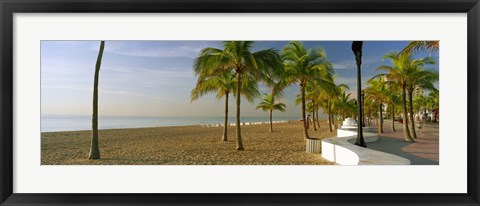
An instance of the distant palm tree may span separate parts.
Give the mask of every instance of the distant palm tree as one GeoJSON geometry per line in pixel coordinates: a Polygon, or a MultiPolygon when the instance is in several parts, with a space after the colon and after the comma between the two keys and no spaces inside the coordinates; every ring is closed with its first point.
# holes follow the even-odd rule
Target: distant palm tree
{"type": "Polygon", "coordinates": [[[414,53],[420,50],[422,50],[428,52],[438,52],[439,48],[439,41],[412,41],[399,53],[401,54],[410,53],[414,53]]]}
{"type": "Polygon", "coordinates": [[[89,159],[99,159],[100,157],[100,153],[98,145],[98,89],[99,75],[101,64],[104,48],[105,44],[104,40],[100,42],[100,47],[95,67],[94,79],[93,98],[93,103],[92,124],[92,134],[90,150],[89,155],[89,159]]]}
{"type": "Polygon", "coordinates": [[[199,56],[195,61],[194,70],[195,73],[202,73],[213,74],[219,72],[224,72],[229,70],[235,72],[237,80],[236,95],[236,126],[237,146],[237,150],[244,150],[241,135],[240,113],[241,97],[240,98],[242,84],[249,80],[250,76],[259,81],[265,80],[269,73],[276,69],[280,68],[281,60],[276,50],[272,49],[261,50],[256,52],[252,52],[251,49],[253,46],[254,42],[250,41],[225,41],[223,44],[224,49],[212,48],[206,48],[202,50],[199,56]]]}
{"type": "Polygon", "coordinates": [[[387,85],[386,100],[388,104],[389,109],[391,112],[391,128],[393,132],[396,132],[395,125],[395,118],[396,112],[395,107],[396,109],[397,105],[401,105],[401,101],[399,97],[399,93],[397,85],[391,84],[389,85],[387,85]]]}
{"type": "Polygon", "coordinates": [[[332,125],[334,121],[334,112],[333,105],[335,101],[339,98],[344,91],[349,89],[348,85],[344,84],[342,84],[336,85],[334,79],[335,81],[336,76],[333,76],[332,79],[333,81],[331,87],[326,88],[324,87],[321,88],[320,96],[319,105],[322,109],[324,113],[328,114],[328,118],[329,128],[330,132],[334,132],[333,131],[332,125]]]}
{"type": "Polygon", "coordinates": [[[432,108],[434,109],[438,109],[439,107],[439,90],[432,90],[434,91],[430,91],[432,92],[428,94],[429,98],[433,99],[432,100],[432,108]]]}
{"type": "Polygon", "coordinates": [[[334,104],[337,109],[341,115],[343,120],[344,119],[348,117],[351,117],[354,112],[355,114],[355,110],[356,102],[354,99],[350,99],[350,97],[351,93],[347,94],[345,93],[347,92],[343,91],[334,102],[334,104]]]}
{"type": "Polygon", "coordinates": [[[412,54],[410,53],[399,54],[398,52],[388,52],[384,57],[384,59],[390,59],[392,63],[392,66],[383,65],[376,69],[379,70],[389,72],[377,76],[385,76],[387,83],[391,83],[396,84],[400,87],[402,92],[403,116],[403,127],[404,137],[405,141],[410,142],[415,142],[410,133],[408,125],[409,119],[408,121],[407,102],[407,93],[406,95],[409,80],[415,73],[416,68],[423,65],[432,63],[432,59],[427,57],[427,58],[412,59],[412,54]]]}
{"type": "MultiPolygon", "coordinates": [[[[212,75],[203,73],[204,74],[196,74],[198,77],[197,82],[195,88],[191,92],[191,101],[194,101],[210,92],[216,92],[216,98],[219,99],[225,97],[225,105],[224,128],[222,138],[223,141],[227,141],[228,127],[228,112],[229,94],[232,93],[236,94],[237,79],[235,73],[232,71],[226,71],[222,73],[217,73],[212,75]]],[[[259,96],[259,92],[254,79],[250,79],[247,83],[242,85],[243,87],[241,91],[242,95],[248,99],[252,103],[255,97],[259,96]]]]}
{"type": "Polygon", "coordinates": [[[365,98],[363,103],[364,105],[364,114],[366,118],[366,124],[371,125],[371,122],[373,114],[376,113],[377,109],[379,106],[378,104],[371,99],[369,98],[365,98]]]}
{"type": "MultiPolygon", "coordinates": [[[[315,81],[309,81],[306,86],[305,89],[305,100],[306,100],[310,101],[306,104],[306,111],[307,111],[312,114],[312,124],[315,132],[316,130],[317,132],[317,126],[320,127],[318,117],[318,113],[320,102],[320,100],[321,102],[324,95],[324,88],[317,85],[315,81]]],[[[302,96],[301,94],[297,94],[297,98],[295,100],[295,105],[301,104],[302,100],[302,96]]]]}
{"type": "Polygon", "coordinates": [[[423,110],[423,114],[424,112],[425,114],[428,109],[432,109],[433,105],[433,99],[428,96],[422,94],[417,96],[413,99],[413,102],[414,112],[417,113],[423,110]]]}
{"type": "Polygon", "coordinates": [[[285,109],[286,105],[283,103],[275,103],[275,98],[273,94],[264,94],[265,96],[260,103],[256,108],[257,109],[261,109],[264,111],[269,111],[270,115],[270,132],[273,132],[273,128],[272,115],[273,111],[276,110],[283,112],[285,111],[285,109]]]}
{"type": "Polygon", "coordinates": [[[340,84],[338,85],[334,84],[334,90],[331,90],[327,91],[328,99],[328,113],[330,114],[330,118],[329,123],[330,132],[332,132],[332,126],[334,119],[333,113],[332,110],[332,100],[337,100],[342,96],[344,95],[345,91],[349,89],[349,86],[345,84],[340,84]]]}
{"type": "Polygon", "coordinates": [[[414,108],[416,111],[414,112],[420,112],[422,109],[424,114],[427,113],[427,110],[431,110],[436,109],[438,110],[438,101],[439,99],[438,98],[439,90],[430,90],[430,93],[427,95],[423,94],[423,91],[428,91],[426,90],[422,90],[422,94],[416,96],[413,102],[414,102],[414,108]]]}
{"type": "Polygon", "coordinates": [[[290,42],[282,49],[282,57],[284,64],[285,74],[285,81],[289,84],[298,84],[300,87],[300,91],[302,99],[302,106],[303,132],[306,139],[310,138],[307,130],[306,109],[306,100],[305,98],[306,94],[305,89],[308,82],[315,81],[320,86],[328,85],[332,82],[331,78],[333,71],[332,64],[327,61],[325,52],[323,49],[317,48],[306,49],[301,42],[290,42]]]}

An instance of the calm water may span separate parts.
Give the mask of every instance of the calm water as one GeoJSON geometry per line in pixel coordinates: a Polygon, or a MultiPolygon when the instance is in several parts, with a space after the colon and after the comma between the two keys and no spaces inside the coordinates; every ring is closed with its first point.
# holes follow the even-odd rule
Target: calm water
{"type": "MultiPolygon", "coordinates": [[[[115,116],[101,116],[99,119],[99,129],[133,128],[150,127],[173,126],[199,125],[206,124],[219,124],[223,123],[224,119],[223,117],[137,117],[115,116]]],[[[52,115],[41,115],[41,132],[64,131],[91,130],[91,116],[74,116],[52,115]]],[[[269,121],[268,117],[242,117],[240,122],[250,122],[269,121]]],[[[273,121],[286,120],[299,120],[301,117],[273,117],[273,121]]],[[[229,123],[235,123],[235,117],[229,117],[229,123]]]]}

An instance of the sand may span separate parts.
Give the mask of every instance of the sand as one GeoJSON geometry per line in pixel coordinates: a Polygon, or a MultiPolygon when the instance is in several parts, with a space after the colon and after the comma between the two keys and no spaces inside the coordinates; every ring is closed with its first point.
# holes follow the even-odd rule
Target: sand
{"type": "MultiPolygon", "coordinates": [[[[274,132],[269,132],[269,125],[256,125],[242,126],[242,137],[245,151],[236,151],[235,127],[229,127],[227,142],[221,141],[223,127],[209,128],[198,126],[187,126],[99,130],[99,144],[101,159],[91,160],[87,159],[90,145],[91,131],[51,132],[41,133],[41,165],[311,165],[334,164],[317,155],[305,153],[305,141],[303,137],[301,122],[293,121],[289,123],[278,123],[273,125],[274,132]]],[[[326,121],[322,121],[320,130],[314,132],[312,126],[309,130],[312,137],[319,138],[335,137],[337,132],[329,133],[326,121]]]]}

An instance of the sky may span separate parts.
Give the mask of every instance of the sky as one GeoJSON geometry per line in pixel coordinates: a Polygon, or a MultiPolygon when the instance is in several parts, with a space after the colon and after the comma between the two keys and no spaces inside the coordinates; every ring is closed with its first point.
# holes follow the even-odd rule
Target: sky
{"type": "MultiPolygon", "coordinates": [[[[203,48],[208,47],[222,48],[222,41],[106,41],[100,73],[99,88],[99,115],[132,116],[224,116],[224,100],[217,100],[213,94],[207,95],[195,101],[190,102],[190,94],[196,83],[196,78],[192,70],[193,62],[203,48]]],[[[99,49],[100,41],[41,41],[41,115],[90,115],[92,111],[92,101],[94,69],[99,49]]],[[[356,98],[356,63],[351,47],[351,41],[303,41],[304,45],[308,48],[317,47],[322,48],[326,51],[328,60],[333,63],[337,84],[343,83],[351,87],[347,93],[352,93],[351,97],[356,98]]],[[[391,51],[400,51],[407,45],[409,41],[365,41],[363,45],[362,72],[362,88],[365,88],[365,82],[379,72],[375,69],[382,65],[391,65],[389,60],[382,60],[383,55],[391,51]]],[[[292,85],[284,90],[284,96],[277,100],[286,104],[286,112],[274,112],[274,116],[281,117],[301,117],[300,105],[295,106],[294,101],[299,90],[298,85],[292,85]]],[[[245,117],[263,117],[269,115],[265,112],[255,109],[260,100],[250,103],[243,99],[240,113],[245,117]]],[[[289,42],[285,41],[256,41],[251,51],[273,48],[279,51],[289,42]]],[[[438,55],[422,52],[418,52],[415,57],[424,57],[430,55],[436,60],[436,64],[425,67],[439,72],[438,55]]],[[[231,117],[235,112],[234,98],[230,98],[229,109],[231,117]]],[[[259,85],[261,94],[269,92],[265,86],[259,85]]]]}

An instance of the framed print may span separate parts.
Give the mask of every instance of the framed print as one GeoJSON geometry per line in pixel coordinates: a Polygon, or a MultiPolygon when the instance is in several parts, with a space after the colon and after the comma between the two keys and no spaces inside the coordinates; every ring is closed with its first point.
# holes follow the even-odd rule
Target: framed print
{"type": "Polygon", "coordinates": [[[384,205],[479,205],[478,156],[478,1],[341,1],[335,2],[319,1],[175,1],[40,1],[2,1],[1,60],[2,64],[1,103],[1,205],[118,205],[208,205],[212,204],[261,205],[384,205]]]}

